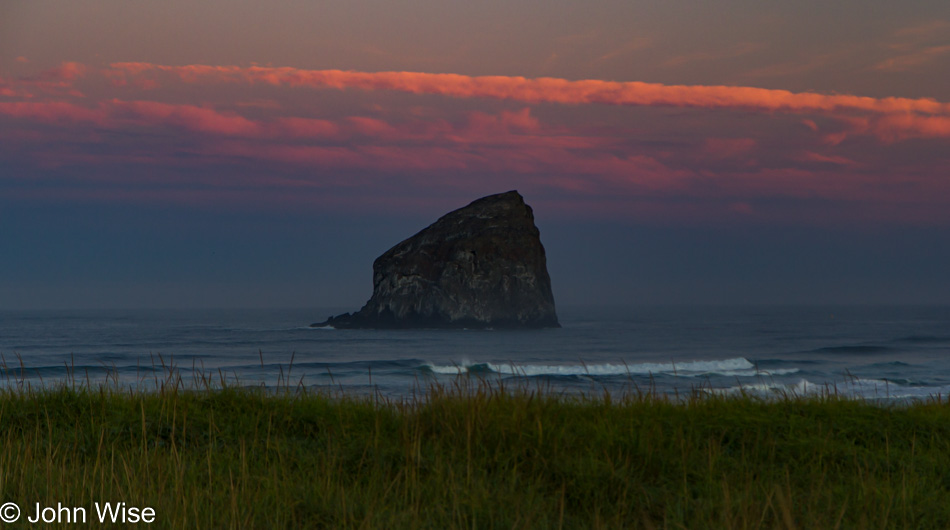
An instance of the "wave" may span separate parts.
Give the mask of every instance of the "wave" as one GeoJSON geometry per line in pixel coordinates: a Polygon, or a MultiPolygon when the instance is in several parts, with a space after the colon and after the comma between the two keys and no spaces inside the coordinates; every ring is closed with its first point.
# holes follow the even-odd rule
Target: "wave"
{"type": "Polygon", "coordinates": [[[436,374],[453,375],[469,373],[492,373],[506,375],[530,377],[541,376],[591,376],[595,377],[641,375],[667,375],[689,377],[708,375],[734,376],[783,375],[798,372],[797,368],[766,370],[760,370],[746,358],[740,357],[724,360],[626,364],[622,363],[588,364],[535,364],[513,363],[464,363],[449,365],[423,364],[422,369],[436,374]]]}
{"type": "Polygon", "coordinates": [[[901,384],[889,379],[869,379],[857,378],[821,383],[815,383],[803,378],[794,383],[766,382],[739,385],[727,388],[707,389],[706,392],[719,395],[732,395],[747,394],[763,396],[796,397],[823,396],[834,396],[865,399],[920,399],[940,395],[945,396],[950,394],[950,386],[925,386],[901,384]]]}

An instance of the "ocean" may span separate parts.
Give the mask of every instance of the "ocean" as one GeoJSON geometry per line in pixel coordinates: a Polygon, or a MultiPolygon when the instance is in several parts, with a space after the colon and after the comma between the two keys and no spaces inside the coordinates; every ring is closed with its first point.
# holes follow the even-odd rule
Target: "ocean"
{"type": "Polygon", "coordinates": [[[562,328],[535,330],[342,330],[309,327],[310,323],[340,312],[340,308],[310,309],[82,311],[0,311],[0,385],[34,388],[64,384],[101,385],[147,391],[166,381],[170,367],[181,377],[181,385],[202,387],[208,383],[273,389],[294,388],[395,399],[418,397],[434,384],[451,385],[478,380],[497,386],[571,394],[651,392],[677,397],[695,393],[724,394],[747,393],[765,396],[830,394],[888,401],[945,397],[950,393],[950,307],[704,307],[559,308],[562,328]]]}

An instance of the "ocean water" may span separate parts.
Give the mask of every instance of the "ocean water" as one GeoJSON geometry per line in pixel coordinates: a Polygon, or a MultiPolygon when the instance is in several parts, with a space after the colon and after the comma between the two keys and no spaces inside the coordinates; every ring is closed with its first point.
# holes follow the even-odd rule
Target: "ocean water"
{"type": "Polygon", "coordinates": [[[398,399],[419,396],[433,383],[451,385],[467,379],[560,393],[651,392],[680,396],[696,392],[770,395],[828,393],[877,400],[902,400],[950,395],[950,307],[686,307],[559,308],[562,329],[526,330],[342,330],[308,327],[340,309],[158,311],[0,311],[0,385],[110,384],[145,391],[166,379],[170,367],[181,376],[183,385],[201,385],[201,377],[243,386],[298,387],[398,399]]]}

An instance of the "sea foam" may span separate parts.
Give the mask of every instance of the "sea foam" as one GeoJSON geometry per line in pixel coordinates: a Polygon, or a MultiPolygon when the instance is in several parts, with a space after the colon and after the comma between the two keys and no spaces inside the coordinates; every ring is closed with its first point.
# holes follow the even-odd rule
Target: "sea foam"
{"type": "Polygon", "coordinates": [[[803,378],[794,383],[764,382],[738,385],[730,388],[710,389],[706,392],[723,395],[752,394],[750,395],[799,397],[816,396],[834,396],[867,399],[902,399],[925,398],[950,394],[950,386],[933,387],[908,386],[881,379],[848,378],[843,380],[820,383],[811,382],[803,378]]]}
{"type": "Polygon", "coordinates": [[[714,375],[744,377],[768,375],[781,375],[798,372],[796,368],[765,371],[757,369],[755,365],[744,357],[719,360],[626,364],[622,363],[587,364],[582,363],[574,364],[490,363],[462,363],[450,365],[425,364],[423,368],[434,373],[452,375],[467,373],[491,373],[529,377],[540,376],[612,376],[660,374],[687,377],[714,375]]]}

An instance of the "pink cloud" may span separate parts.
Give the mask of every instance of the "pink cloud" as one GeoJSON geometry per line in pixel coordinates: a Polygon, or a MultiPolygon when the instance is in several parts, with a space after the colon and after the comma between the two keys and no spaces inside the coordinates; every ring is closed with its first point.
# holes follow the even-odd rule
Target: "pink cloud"
{"type": "Polygon", "coordinates": [[[439,119],[392,123],[368,116],[348,116],[335,121],[314,118],[282,117],[255,120],[234,112],[227,112],[208,107],[138,100],[134,101],[114,99],[100,102],[94,109],[60,101],[0,102],[0,113],[16,118],[48,123],[89,123],[116,130],[130,130],[134,127],[171,127],[207,135],[258,138],[276,141],[296,139],[314,141],[327,140],[363,143],[402,143],[439,145],[456,149],[474,146],[501,148],[590,149],[614,144],[615,140],[608,137],[578,135],[567,129],[541,125],[528,108],[517,111],[504,111],[497,115],[475,112],[468,113],[464,122],[455,124],[439,119]]]}
{"type": "Polygon", "coordinates": [[[12,84],[0,77],[0,96],[5,97],[19,97],[28,98],[33,96],[27,92],[18,90],[12,86],[12,84]]]}
{"type": "MultiPolygon", "coordinates": [[[[945,104],[930,100],[854,98],[848,107],[823,99],[836,96],[763,91],[792,102],[779,108],[762,103],[761,90],[738,87],[696,87],[501,77],[474,77],[403,73],[327,75],[323,85],[313,83],[313,72],[299,71],[297,78],[281,69],[239,69],[221,74],[205,68],[184,71],[193,83],[239,82],[286,86],[330,86],[439,93],[457,97],[503,97],[523,104],[487,106],[516,108],[487,112],[474,105],[451,112],[444,106],[398,109],[364,105],[350,115],[336,109],[327,117],[276,98],[277,89],[241,89],[238,95],[211,85],[198,100],[193,86],[188,88],[190,100],[216,102],[199,105],[147,100],[153,97],[181,97],[182,91],[121,99],[49,101],[42,91],[30,101],[0,101],[0,115],[11,118],[0,131],[1,157],[28,157],[45,167],[136,165],[149,170],[123,173],[112,185],[123,186],[122,178],[142,184],[155,167],[169,170],[160,176],[170,188],[180,185],[175,176],[187,173],[212,189],[231,190],[241,186],[249,195],[292,196],[298,191],[422,185],[456,189],[520,186],[629,205],[672,197],[684,204],[716,202],[717,211],[768,216],[770,210],[759,205],[758,198],[821,199],[875,203],[926,201],[949,190],[936,175],[932,158],[915,171],[886,158],[887,143],[912,138],[950,138],[950,114],[943,113],[945,104]],[[762,126],[778,110],[819,115],[785,118],[782,132],[764,127],[752,130],[736,120],[691,120],[678,138],[664,121],[655,137],[646,122],[627,125],[622,115],[612,125],[575,123],[577,113],[525,106],[532,101],[626,104],[649,104],[761,110],[739,115],[762,126]],[[854,135],[881,139],[886,144],[862,156],[859,143],[836,147],[854,135]],[[40,126],[23,127],[15,120],[33,121],[40,126]],[[208,172],[177,171],[182,168],[210,168],[208,172]]],[[[136,83],[155,84],[180,73],[147,67],[109,74],[127,84],[122,93],[134,92],[136,83]]],[[[33,79],[79,79],[90,71],[62,66],[56,73],[38,75],[33,79]]],[[[689,114],[664,112],[665,117],[689,114]]],[[[632,117],[652,114],[631,112],[632,117]]]]}
{"type": "Polygon", "coordinates": [[[261,133],[261,126],[253,121],[236,114],[226,114],[210,109],[191,105],[169,104],[150,101],[130,101],[112,100],[109,105],[116,110],[118,115],[126,116],[134,120],[171,125],[198,132],[228,135],[257,135],[261,133]]]}
{"type": "Polygon", "coordinates": [[[0,102],[0,113],[14,118],[34,120],[46,123],[65,123],[69,122],[78,123],[82,122],[102,125],[108,117],[102,108],[92,109],[69,103],[56,101],[52,102],[28,102],[18,101],[16,102],[0,102]]]}
{"type": "MultiPolygon", "coordinates": [[[[285,117],[259,121],[209,108],[144,101],[110,100],[92,109],[61,102],[0,102],[0,113],[19,118],[57,124],[67,123],[90,124],[121,131],[144,127],[173,127],[197,133],[190,151],[198,160],[255,159],[302,167],[341,170],[368,170],[390,174],[394,171],[424,174],[475,174],[519,175],[539,184],[560,189],[589,192],[611,190],[622,193],[687,192],[696,181],[716,181],[717,187],[738,193],[754,190],[764,194],[813,193],[820,189],[828,190],[831,183],[815,178],[813,172],[793,168],[769,173],[767,180],[731,176],[711,170],[697,171],[663,162],[663,152],[651,156],[626,150],[614,137],[585,136],[565,128],[547,125],[531,115],[530,109],[493,115],[479,112],[468,113],[467,120],[454,125],[443,120],[424,122],[392,123],[376,118],[354,116],[335,120],[285,117]],[[287,140],[344,142],[337,145],[298,145],[287,140]]],[[[757,147],[757,141],[749,138],[712,138],[704,141],[703,150],[717,157],[737,157],[757,147]]],[[[852,167],[857,163],[838,155],[805,152],[798,161],[852,167]]],[[[120,158],[86,154],[81,163],[137,163],[135,156],[157,156],[161,153],[120,153],[120,158]]],[[[841,175],[833,177],[834,195],[851,193],[858,184],[841,175]]],[[[78,162],[76,153],[65,153],[60,162],[78,162]]],[[[54,154],[44,154],[49,163],[58,163],[54,154]]]]}
{"type": "Polygon", "coordinates": [[[0,96],[16,98],[33,98],[38,93],[57,95],[68,95],[76,97],[83,97],[82,93],[74,88],[74,83],[86,75],[87,69],[83,64],[74,62],[64,62],[57,67],[43,71],[38,74],[11,79],[0,78],[0,96]]]}
{"type": "Polygon", "coordinates": [[[74,81],[85,76],[87,69],[85,65],[77,62],[62,62],[59,66],[44,71],[32,76],[21,78],[22,81],[26,82],[39,84],[48,83],[66,83],[74,81]]]}

